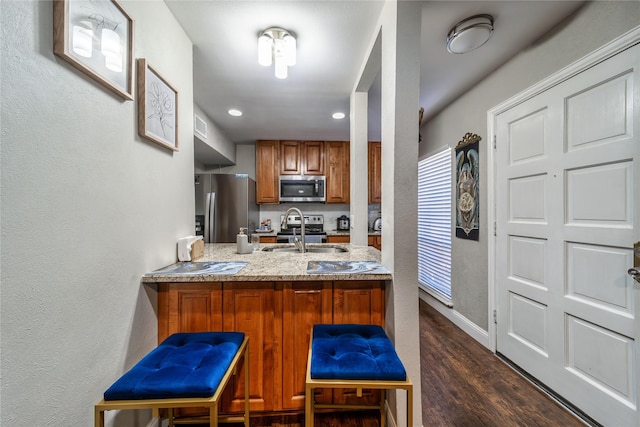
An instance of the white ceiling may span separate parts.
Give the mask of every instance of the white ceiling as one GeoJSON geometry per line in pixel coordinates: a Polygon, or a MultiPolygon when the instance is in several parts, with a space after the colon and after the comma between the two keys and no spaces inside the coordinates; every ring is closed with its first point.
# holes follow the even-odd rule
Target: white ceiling
{"type": "MultiPolygon", "coordinates": [[[[194,44],[194,101],[232,142],[247,143],[260,139],[349,140],[349,97],[374,34],[383,2],[379,0],[303,0],[255,1],[233,0],[164,0],[194,44]],[[257,61],[257,37],[262,30],[275,26],[282,27],[297,35],[297,64],[289,69],[289,76],[285,81],[275,78],[272,67],[261,67],[257,61]],[[338,121],[330,118],[334,111],[344,111],[348,118],[338,121]],[[244,111],[243,117],[232,117],[226,113],[231,107],[244,111]]],[[[523,1],[448,1],[422,1],[422,21],[420,103],[428,118],[520,51],[530,45],[580,6],[582,1],[523,1]],[[476,51],[463,55],[451,55],[446,50],[446,37],[451,27],[461,20],[479,13],[493,14],[495,31],[490,41],[476,51]]],[[[379,140],[379,78],[370,91],[371,105],[369,139],[379,140]]],[[[216,153],[196,148],[197,159],[208,164],[227,163],[216,153]]]]}

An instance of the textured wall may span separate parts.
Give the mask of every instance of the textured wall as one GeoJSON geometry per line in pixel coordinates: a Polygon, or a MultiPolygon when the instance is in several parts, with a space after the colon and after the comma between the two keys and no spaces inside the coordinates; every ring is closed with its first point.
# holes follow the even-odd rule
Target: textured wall
{"type": "Polygon", "coordinates": [[[453,266],[452,273],[452,297],[455,310],[485,331],[488,327],[488,253],[489,225],[487,221],[487,193],[492,190],[487,185],[487,152],[488,148],[487,111],[491,108],[584,56],[620,35],[637,26],[640,13],[640,2],[632,1],[590,2],[571,17],[562,22],[543,37],[455,101],[422,127],[423,142],[420,146],[420,158],[424,158],[435,150],[446,145],[454,147],[467,131],[483,136],[480,146],[481,165],[480,200],[480,241],[471,241],[453,238],[452,247],[453,266]]]}
{"type": "MultiPolygon", "coordinates": [[[[194,216],[193,189],[193,142],[192,45],[162,1],[120,1],[135,22],[135,57],[145,57],[179,92],[179,151],[174,153],[137,136],[137,103],[121,100],[53,54],[52,1],[1,1],[2,72],[1,85],[1,335],[2,379],[0,425],[12,426],[87,426],[93,424],[93,405],[110,384],[156,344],[155,292],[139,283],[141,274],[176,261],[176,239],[192,233],[194,216]]],[[[149,412],[133,413],[117,415],[117,425],[144,426],[150,417],[149,412]]]]}

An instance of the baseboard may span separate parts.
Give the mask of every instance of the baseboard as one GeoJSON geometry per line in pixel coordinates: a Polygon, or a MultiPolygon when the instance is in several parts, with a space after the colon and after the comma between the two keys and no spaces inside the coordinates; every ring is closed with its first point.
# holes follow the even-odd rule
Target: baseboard
{"type": "Polygon", "coordinates": [[[493,352],[490,343],[488,332],[484,330],[461,314],[454,309],[446,306],[426,292],[420,289],[419,292],[419,298],[435,309],[462,330],[485,347],[493,352]]]}

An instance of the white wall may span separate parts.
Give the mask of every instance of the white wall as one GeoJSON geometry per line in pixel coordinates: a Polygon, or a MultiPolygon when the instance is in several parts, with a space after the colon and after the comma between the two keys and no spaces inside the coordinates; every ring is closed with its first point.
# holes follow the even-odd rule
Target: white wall
{"type": "Polygon", "coordinates": [[[420,145],[420,158],[445,145],[453,147],[469,131],[484,137],[480,144],[481,169],[480,192],[480,241],[472,241],[453,238],[452,247],[453,268],[452,273],[452,288],[453,310],[484,330],[488,329],[488,250],[487,193],[492,190],[487,185],[487,151],[489,147],[487,139],[487,113],[489,109],[575,61],[636,26],[640,21],[640,1],[597,1],[588,4],[536,42],[451,104],[435,117],[424,124],[421,129],[423,141],[420,145]]]}
{"type": "MultiPolygon", "coordinates": [[[[192,233],[194,221],[192,51],[191,43],[162,1],[123,0],[119,2],[135,21],[135,57],[145,57],[179,92],[179,152],[172,152],[137,136],[137,103],[118,98],[52,53],[52,1],[1,1],[2,52],[1,107],[2,126],[1,143],[1,372],[2,382],[0,424],[8,426],[87,426],[93,424],[93,407],[109,385],[153,347],[157,342],[156,293],[139,282],[142,274],[176,261],[176,239],[192,233]]],[[[117,416],[117,425],[144,426],[150,417],[150,412],[130,413],[117,416]]]]}

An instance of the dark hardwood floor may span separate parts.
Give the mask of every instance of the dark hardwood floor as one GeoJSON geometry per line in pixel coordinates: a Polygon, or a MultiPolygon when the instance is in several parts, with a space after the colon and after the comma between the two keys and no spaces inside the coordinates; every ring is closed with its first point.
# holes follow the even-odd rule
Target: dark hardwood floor
{"type": "MultiPolygon", "coordinates": [[[[438,426],[473,427],[485,426],[500,427],[523,426],[561,426],[565,427],[584,426],[582,422],[513,370],[492,353],[461,330],[429,305],[420,301],[420,337],[422,404],[422,423],[424,427],[438,426]]],[[[380,427],[377,412],[335,412],[326,414],[317,414],[315,425],[319,427],[380,427]]],[[[304,415],[284,415],[273,417],[252,417],[251,427],[304,427],[304,415]]]]}
{"type": "Polygon", "coordinates": [[[421,301],[420,308],[422,414],[423,426],[560,426],[585,426],[582,422],[513,370],[492,353],[427,304],[421,301]]]}

